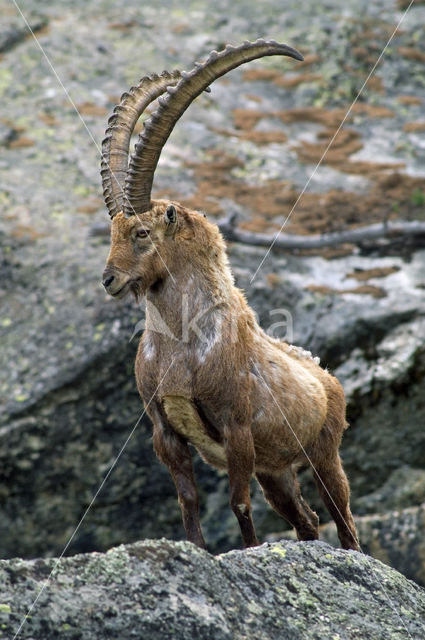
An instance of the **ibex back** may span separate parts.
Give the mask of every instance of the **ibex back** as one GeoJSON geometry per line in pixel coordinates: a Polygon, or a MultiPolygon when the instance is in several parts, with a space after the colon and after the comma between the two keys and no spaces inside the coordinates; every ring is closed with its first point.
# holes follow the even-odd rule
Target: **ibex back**
{"type": "Polygon", "coordinates": [[[326,371],[308,353],[268,336],[259,326],[241,291],[235,287],[220,230],[203,216],[174,202],[150,200],[153,177],[161,150],[178,119],[198,94],[207,89],[213,80],[246,61],[268,55],[286,55],[302,60],[298,51],[272,41],[259,40],[213,53],[190,73],[173,72],[144,78],[124,96],[109,122],[103,146],[102,169],[105,199],[112,219],[111,248],[102,282],[109,294],[119,299],[131,292],[137,297],[147,296],[147,324],[138,348],[135,371],[138,389],[153,423],[153,445],[160,460],[168,467],[175,483],[188,540],[205,547],[199,520],[198,501],[189,447],[191,443],[210,465],[228,472],[231,506],[239,522],[245,547],[258,544],[251,513],[249,485],[252,475],[256,476],[270,505],[295,527],[299,540],[318,539],[318,518],[302,498],[295,471],[302,462],[311,464],[319,491],[336,524],[343,548],[358,549],[358,537],[349,507],[349,486],[337,451],[346,425],[344,392],[338,381],[326,371]],[[156,111],[150,115],[128,164],[129,140],[137,120],[148,105],[166,91],[156,111]]]}

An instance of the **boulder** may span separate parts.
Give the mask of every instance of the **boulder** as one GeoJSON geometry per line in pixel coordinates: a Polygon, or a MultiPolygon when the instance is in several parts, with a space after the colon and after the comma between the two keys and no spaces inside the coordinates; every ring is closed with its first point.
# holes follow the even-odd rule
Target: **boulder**
{"type": "MultiPolygon", "coordinates": [[[[415,507],[411,507],[401,510],[354,517],[358,531],[362,551],[388,565],[393,567],[425,588],[425,545],[423,533],[425,529],[425,503],[415,507]]],[[[320,539],[336,547],[340,545],[335,525],[332,521],[319,528],[320,539]]],[[[265,539],[275,542],[283,539],[296,540],[295,531],[285,531],[281,533],[268,534],[265,539]]]]}
{"type": "Polygon", "coordinates": [[[425,617],[425,592],[393,569],[360,553],[336,550],[324,543],[302,543],[286,542],[270,544],[244,551],[235,551],[215,557],[189,543],[163,540],[146,540],[139,543],[113,548],[105,554],[95,553],[59,559],[0,561],[0,580],[2,587],[0,606],[0,621],[3,637],[10,637],[19,631],[19,638],[67,639],[116,637],[124,640],[135,638],[186,640],[220,640],[246,638],[310,640],[328,638],[375,640],[403,640],[407,637],[418,639],[422,637],[425,617]]]}

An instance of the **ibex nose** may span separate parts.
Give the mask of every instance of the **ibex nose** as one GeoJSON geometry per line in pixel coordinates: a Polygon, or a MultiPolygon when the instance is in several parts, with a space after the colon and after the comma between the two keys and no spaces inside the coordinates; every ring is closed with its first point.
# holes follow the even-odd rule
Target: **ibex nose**
{"type": "Polygon", "coordinates": [[[113,282],[114,278],[114,276],[112,275],[105,278],[102,283],[105,288],[108,288],[111,283],[113,282]]]}

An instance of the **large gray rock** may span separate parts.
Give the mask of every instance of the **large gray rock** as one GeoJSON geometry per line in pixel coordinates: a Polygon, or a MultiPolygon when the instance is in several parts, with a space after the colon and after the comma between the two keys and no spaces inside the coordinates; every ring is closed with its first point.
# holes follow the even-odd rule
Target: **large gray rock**
{"type": "MultiPolygon", "coordinates": [[[[396,569],[425,588],[425,541],[423,533],[425,529],[425,502],[419,506],[406,508],[401,510],[364,516],[355,516],[355,521],[358,531],[362,551],[396,569]]],[[[320,539],[336,547],[340,545],[338,538],[335,524],[331,522],[320,527],[320,539]]],[[[280,533],[274,533],[266,536],[267,541],[277,541],[283,539],[296,539],[295,532],[291,531],[285,531],[280,533]]]]}
{"type": "Polygon", "coordinates": [[[2,637],[11,637],[20,629],[19,638],[119,638],[125,640],[132,638],[155,640],[221,640],[238,638],[273,640],[288,638],[295,640],[329,639],[398,640],[423,638],[425,619],[425,592],[396,571],[362,554],[335,550],[323,543],[303,543],[283,542],[214,557],[188,543],[175,543],[164,540],[148,541],[112,549],[106,554],[77,555],[71,558],[28,561],[17,559],[0,562],[0,580],[2,587],[0,614],[2,637]]]}
{"type": "Polygon", "coordinates": [[[360,515],[378,513],[383,513],[389,510],[394,509],[401,510],[410,505],[422,505],[425,501],[425,470],[404,465],[396,469],[388,478],[383,485],[379,487],[371,493],[356,499],[356,512],[360,515]]]}

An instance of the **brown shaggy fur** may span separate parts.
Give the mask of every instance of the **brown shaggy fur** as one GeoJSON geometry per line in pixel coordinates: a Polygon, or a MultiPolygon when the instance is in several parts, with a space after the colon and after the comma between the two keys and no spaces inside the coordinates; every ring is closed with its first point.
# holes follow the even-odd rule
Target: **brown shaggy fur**
{"type": "Polygon", "coordinates": [[[205,547],[199,521],[197,494],[188,444],[192,444],[209,464],[228,471],[231,506],[239,522],[245,547],[258,544],[252,519],[249,486],[250,478],[255,475],[272,507],[294,526],[300,540],[318,539],[318,517],[302,499],[295,469],[301,463],[309,462],[313,467],[318,489],[337,526],[343,548],[358,549],[358,537],[349,507],[349,486],[337,451],[346,425],[344,394],[340,383],[302,350],[270,337],[259,326],[242,292],[235,287],[221,234],[203,215],[173,203],[178,219],[171,223],[165,214],[171,203],[157,200],[150,211],[127,219],[121,212],[112,220],[112,244],[104,275],[106,290],[119,299],[131,291],[137,296],[147,295],[147,327],[140,341],[135,367],[138,389],[154,425],[153,442],[158,457],[169,469],[175,483],[188,540],[205,547]]]}

